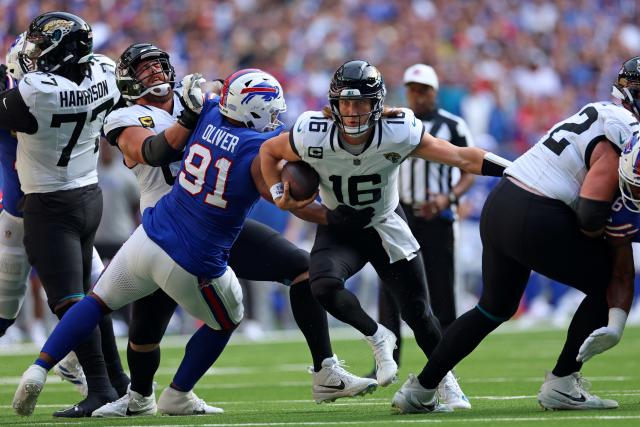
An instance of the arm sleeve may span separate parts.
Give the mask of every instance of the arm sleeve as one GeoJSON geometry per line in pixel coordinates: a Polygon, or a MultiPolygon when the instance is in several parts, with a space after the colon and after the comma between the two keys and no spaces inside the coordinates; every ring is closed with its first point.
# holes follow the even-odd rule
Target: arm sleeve
{"type": "Polygon", "coordinates": [[[36,118],[29,110],[18,88],[16,88],[3,92],[0,96],[0,128],[31,134],[37,133],[38,128],[38,123],[36,118]]]}

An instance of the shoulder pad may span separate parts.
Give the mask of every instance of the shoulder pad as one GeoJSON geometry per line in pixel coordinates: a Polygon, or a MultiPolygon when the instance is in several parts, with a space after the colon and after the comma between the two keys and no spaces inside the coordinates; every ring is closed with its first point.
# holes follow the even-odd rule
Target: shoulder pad
{"type": "Polygon", "coordinates": [[[424,131],[424,127],[422,121],[417,119],[411,109],[405,108],[401,108],[401,114],[397,117],[386,117],[381,119],[383,136],[385,142],[389,144],[394,144],[407,143],[411,145],[417,145],[419,142],[424,131]]]}

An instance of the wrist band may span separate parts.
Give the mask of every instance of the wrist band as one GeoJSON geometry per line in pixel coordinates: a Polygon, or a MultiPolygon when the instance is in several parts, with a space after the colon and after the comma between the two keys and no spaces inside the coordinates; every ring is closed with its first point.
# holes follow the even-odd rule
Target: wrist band
{"type": "Polygon", "coordinates": [[[619,337],[621,337],[624,329],[628,314],[622,309],[617,307],[609,308],[608,317],[608,327],[612,329],[617,332],[619,337]]]}
{"type": "Polygon", "coordinates": [[[272,198],[274,201],[284,195],[284,186],[282,182],[279,182],[270,187],[270,191],[272,198]]]}

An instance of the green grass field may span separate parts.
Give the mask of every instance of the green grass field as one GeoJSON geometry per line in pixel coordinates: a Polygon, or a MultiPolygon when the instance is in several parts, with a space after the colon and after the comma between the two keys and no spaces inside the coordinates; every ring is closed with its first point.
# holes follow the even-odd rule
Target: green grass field
{"type": "MultiPolygon", "coordinates": [[[[406,338],[399,382],[363,398],[341,399],[331,404],[316,405],[311,399],[311,376],[305,371],[310,359],[305,344],[300,340],[259,343],[247,343],[237,339],[231,343],[214,367],[196,387],[197,394],[211,404],[223,407],[226,411],[223,415],[192,417],[148,417],[100,420],[58,420],[51,416],[52,411],[80,400],[72,386],[51,375],[41,396],[34,416],[26,418],[15,417],[10,405],[20,374],[32,361],[36,353],[34,349],[9,351],[3,350],[0,356],[0,425],[50,425],[54,424],[133,425],[282,426],[369,426],[431,424],[442,426],[540,426],[640,426],[640,381],[638,357],[640,353],[640,328],[628,328],[621,344],[613,350],[590,361],[583,370],[584,375],[593,382],[593,393],[619,400],[620,409],[608,411],[583,411],[561,412],[542,411],[535,398],[545,371],[553,366],[565,335],[565,331],[510,332],[496,333],[485,340],[478,349],[457,368],[460,383],[473,405],[473,410],[443,414],[399,416],[391,413],[390,400],[410,372],[419,372],[425,360],[411,338],[406,338]]],[[[362,339],[334,340],[334,350],[340,358],[346,360],[352,373],[365,374],[372,366],[370,349],[362,339]]],[[[167,385],[182,356],[185,339],[171,338],[164,345],[160,370],[156,378],[160,389],[167,385]]]]}

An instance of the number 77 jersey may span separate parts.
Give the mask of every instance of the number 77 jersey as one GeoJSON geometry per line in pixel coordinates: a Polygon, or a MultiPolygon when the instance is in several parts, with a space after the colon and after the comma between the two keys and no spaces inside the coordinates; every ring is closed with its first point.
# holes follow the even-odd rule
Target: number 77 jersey
{"type": "Polygon", "coordinates": [[[516,178],[523,183],[549,197],[560,200],[575,209],[582,183],[589,167],[592,153],[597,143],[605,139],[611,142],[617,151],[621,152],[629,136],[640,133],[640,125],[636,117],[622,106],[607,102],[589,103],[577,113],[563,121],[558,123],[549,131],[532,147],[509,166],[504,173],[516,178]]]}
{"type": "Polygon", "coordinates": [[[89,72],[80,84],[58,75],[41,72],[30,73],[24,76],[18,86],[19,92],[30,112],[37,120],[38,128],[34,134],[17,133],[18,143],[16,164],[23,193],[44,193],[77,188],[97,183],[97,163],[100,135],[104,119],[107,114],[120,98],[115,78],[115,63],[103,55],[95,55],[89,63],[89,72]]]}

